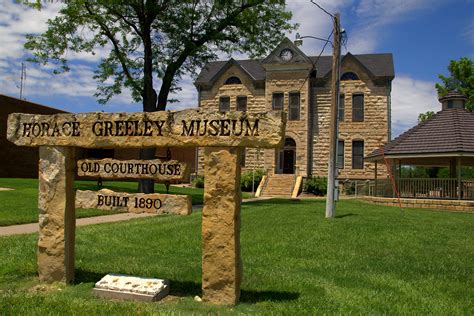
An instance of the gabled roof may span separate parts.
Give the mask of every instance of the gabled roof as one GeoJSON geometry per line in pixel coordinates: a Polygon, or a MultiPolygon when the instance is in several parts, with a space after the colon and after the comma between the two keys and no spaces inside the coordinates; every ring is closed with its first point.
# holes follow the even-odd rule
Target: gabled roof
{"type": "MultiPolygon", "coordinates": [[[[372,54],[350,55],[357,60],[376,78],[383,78],[394,79],[394,73],[393,56],[389,53],[382,54],[372,54]]],[[[196,86],[209,85],[213,79],[229,61],[214,61],[206,64],[202,69],[195,83],[196,86]]],[[[242,67],[256,81],[264,81],[266,77],[265,70],[262,65],[263,60],[235,60],[233,61],[242,67]]],[[[332,62],[332,56],[322,56],[318,59],[316,56],[308,58],[314,63],[317,61],[316,66],[317,71],[316,76],[318,78],[327,78],[331,72],[332,62]]]]}
{"type": "Polygon", "coordinates": [[[212,84],[222,73],[233,65],[237,65],[255,81],[265,81],[265,71],[261,64],[260,60],[237,60],[231,59],[227,61],[219,61],[207,63],[200,73],[195,83],[196,86],[207,84],[212,84]]]}
{"type": "Polygon", "coordinates": [[[312,62],[310,58],[303,52],[289,39],[286,36],[280,43],[266,58],[262,60],[261,64],[282,63],[306,63],[311,64],[312,62]],[[289,48],[296,53],[291,61],[289,62],[282,61],[279,55],[280,51],[285,48],[289,48]]]}
{"type": "MultiPolygon", "coordinates": [[[[431,118],[419,124],[405,132],[384,146],[383,147],[383,154],[388,157],[393,156],[397,156],[423,154],[435,154],[470,153],[474,154],[474,113],[464,109],[446,109],[437,113],[431,118]]],[[[367,156],[366,159],[371,160],[377,160],[382,158],[382,149],[377,149],[367,156]]]]}

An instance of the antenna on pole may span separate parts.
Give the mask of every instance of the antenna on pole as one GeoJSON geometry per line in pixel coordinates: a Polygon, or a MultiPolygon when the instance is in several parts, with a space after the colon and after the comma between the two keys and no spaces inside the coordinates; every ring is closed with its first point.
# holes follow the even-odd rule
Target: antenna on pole
{"type": "Polygon", "coordinates": [[[26,86],[26,66],[24,62],[22,62],[21,74],[20,87],[20,99],[25,99],[26,101],[26,96],[25,98],[23,97],[24,93],[24,86],[26,86]]]}

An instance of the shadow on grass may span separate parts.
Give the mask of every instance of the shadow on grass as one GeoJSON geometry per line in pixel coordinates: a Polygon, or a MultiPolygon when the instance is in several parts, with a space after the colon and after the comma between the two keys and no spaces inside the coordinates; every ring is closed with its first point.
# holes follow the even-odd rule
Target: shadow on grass
{"type": "MultiPolygon", "coordinates": [[[[245,303],[257,303],[265,301],[285,301],[296,300],[301,295],[298,293],[289,292],[269,291],[263,291],[241,290],[240,302],[245,303]]],[[[198,295],[198,296],[202,295],[202,284],[193,282],[184,281],[170,280],[171,287],[170,288],[170,295],[185,297],[194,296],[198,295]]]]}
{"type": "Polygon", "coordinates": [[[358,214],[352,213],[346,213],[348,214],[343,214],[335,216],[335,218],[342,218],[352,216],[358,216],[358,214]]]}
{"type": "MultiPolygon", "coordinates": [[[[241,290],[240,302],[245,303],[257,303],[267,301],[273,301],[273,302],[294,300],[298,299],[300,295],[299,293],[281,291],[263,291],[241,290]]],[[[187,297],[202,296],[202,284],[188,281],[170,280],[171,287],[170,288],[170,295],[181,297],[187,297]]],[[[76,269],[75,274],[75,280],[74,284],[84,283],[97,282],[108,273],[101,273],[93,271],[89,271],[80,269],[76,269]]]]}

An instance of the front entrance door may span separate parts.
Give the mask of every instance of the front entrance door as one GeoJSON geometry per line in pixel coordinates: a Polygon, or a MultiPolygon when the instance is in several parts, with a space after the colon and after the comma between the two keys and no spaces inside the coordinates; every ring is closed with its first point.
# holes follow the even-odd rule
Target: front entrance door
{"type": "Polygon", "coordinates": [[[295,151],[290,149],[291,150],[284,150],[283,153],[283,170],[282,170],[284,174],[293,174],[294,172],[294,166],[295,160],[294,162],[295,151]]]}
{"type": "Polygon", "coordinates": [[[296,152],[296,145],[295,141],[291,138],[286,138],[284,148],[277,151],[276,160],[276,173],[281,174],[295,174],[296,152]]]}

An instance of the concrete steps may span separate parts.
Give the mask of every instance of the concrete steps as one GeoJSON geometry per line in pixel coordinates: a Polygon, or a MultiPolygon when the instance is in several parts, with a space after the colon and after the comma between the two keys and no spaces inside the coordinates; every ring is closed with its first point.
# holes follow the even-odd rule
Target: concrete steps
{"type": "Polygon", "coordinates": [[[296,178],[294,174],[275,174],[269,176],[266,184],[263,189],[261,196],[267,197],[272,196],[291,197],[295,183],[296,178]]]}

